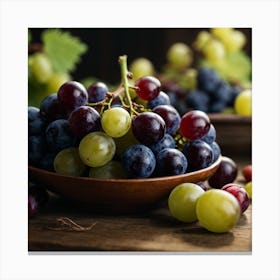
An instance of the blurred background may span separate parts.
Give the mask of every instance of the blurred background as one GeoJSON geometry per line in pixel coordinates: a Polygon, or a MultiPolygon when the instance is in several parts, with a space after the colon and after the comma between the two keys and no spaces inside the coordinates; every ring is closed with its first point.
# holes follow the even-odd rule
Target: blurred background
{"type": "MultiPolygon", "coordinates": [[[[95,77],[113,84],[120,82],[120,75],[118,61],[118,57],[124,54],[128,55],[128,63],[130,63],[136,58],[141,57],[145,57],[153,62],[156,71],[161,71],[162,67],[166,64],[166,55],[167,51],[172,44],[176,42],[182,42],[191,47],[201,31],[209,31],[209,28],[69,28],[63,28],[62,31],[68,32],[73,36],[78,38],[87,45],[87,50],[82,56],[80,61],[77,65],[75,71],[71,72],[71,76],[77,80],[81,80],[87,77],[95,77]]],[[[234,28],[242,32],[246,38],[243,48],[244,52],[251,58],[251,28],[234,28]]],[[[42,43],[42,33],[47,29],[37,28],[32,28],[30,31],[32,35],[31,43],[42,43]]]]}

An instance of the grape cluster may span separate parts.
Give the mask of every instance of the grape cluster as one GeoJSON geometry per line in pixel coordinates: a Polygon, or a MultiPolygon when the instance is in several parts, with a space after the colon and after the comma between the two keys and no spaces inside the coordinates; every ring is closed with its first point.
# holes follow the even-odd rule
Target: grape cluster
{"type": "Polygon", "coordinates": [[[192,110],[181,116],[175,108],[171,106],[169,96],[162,91],[160,80],[152,76],[142,76],[132,86],[128,80],[130,76],[126,64],[126,56],[121,56],[120,60],[122,79],[122,85],[113,92],[109,92],[105,84],[98,82],[91,85],[86,89],[80,82],[72,81],[64,83],[55,94],[50,95],[43,99],[39,108],[33,107],[28,107],[29,164],[34,166],[70,176],[87,176],[99,178],[143,178],[178,175],[208,167],[218,158],[221,153],[219,146],[215,141],[216,137],[215,129],[206,113],[199,110],[192,110]],[[130,94],[131,90],[135,92],[136,99],[141,99],[147,102],[147,107],[137,104],[130,94]]]}

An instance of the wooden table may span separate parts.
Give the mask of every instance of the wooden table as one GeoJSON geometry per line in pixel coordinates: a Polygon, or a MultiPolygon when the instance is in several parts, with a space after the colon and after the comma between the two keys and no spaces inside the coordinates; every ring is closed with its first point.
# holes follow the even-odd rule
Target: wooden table
{"type": "MultiPolygon", "coordinates": [[[[204,229],[197,223],[186,224],[176,221],[171,217],[167,207],[167,201],[163,201],[158,207],[145,213],[132,215],[102,215],[83,209],[71,204],[63,199],[52,195],[50,200],[46,207],[35,217],[29,221],[28,240],[28,245],[29,251],[92,251],[125,252],[129,251],[134,252],[224,252],[241,252],[250,254],[252,249],[252,210],[251,205],[241,217],[238,223],[230,232],[221,234],[211,233],[204,229]],[[75,231],[72,229],[62,227],[56,220],[62,217],[69,218],[80,226],[87,227],[93,225],[91,229],[87,229],[83,231],[75,231]]],[[[238,158],[230,157],[238,164],[239,174],[236,182],[243,184],[241,172],[243,166],[252,162],[248,157],[238,158]]]]}

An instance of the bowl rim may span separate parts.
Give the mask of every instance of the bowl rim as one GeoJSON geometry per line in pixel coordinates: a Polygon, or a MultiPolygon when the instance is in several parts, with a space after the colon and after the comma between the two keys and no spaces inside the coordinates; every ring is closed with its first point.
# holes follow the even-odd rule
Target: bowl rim
{"type": "Polygon", "coordinates": [[[55,176],[59,177],[60,178],[66,178],[70,179],[71,178],[75,180],[79,180],[91,182],[98,182],[119,183],[124,183],[129,182],[133,183],[142,182],[150,183],[155,182],[168,180],[175,179],[183,178],[187,176],[192,176],[199,173],[204,172],[211,170],[219,165],[222,159],[222,155],[220,155],[216,161],[209,166],[205,168],[190,172],[178,175],[166,176],[157,177],[149,178],[142,178],[122,179],[118,179],[96,178],[77,176],[73,176],[61,174],[36,167],[29,165],[28,166],[28,171],[31,171],[40,172],[46,175],[55,176]]]}

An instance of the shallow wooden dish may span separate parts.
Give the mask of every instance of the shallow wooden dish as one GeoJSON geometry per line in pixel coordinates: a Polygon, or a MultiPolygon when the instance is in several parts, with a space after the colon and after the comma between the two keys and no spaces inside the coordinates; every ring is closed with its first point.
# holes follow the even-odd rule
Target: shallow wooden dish
{"type": "Polygon", "coordinates": [[[186,182],[192,182],[194,183],[207,180],[217,169],[221,161],[221,157],[209,167],[198,171],[188,173],[181,175],[142,179],[99,179],[83,177],[77,177],[67,176],[44,170],[30,166],[28,168],[30,180],[45,186],[51,191],[68,199],[90,207],[100,212],[121,213],[131,213],[145,210],[157,204],[158,202],[167,197],[172,189],[179,184],[186,182]]]}

